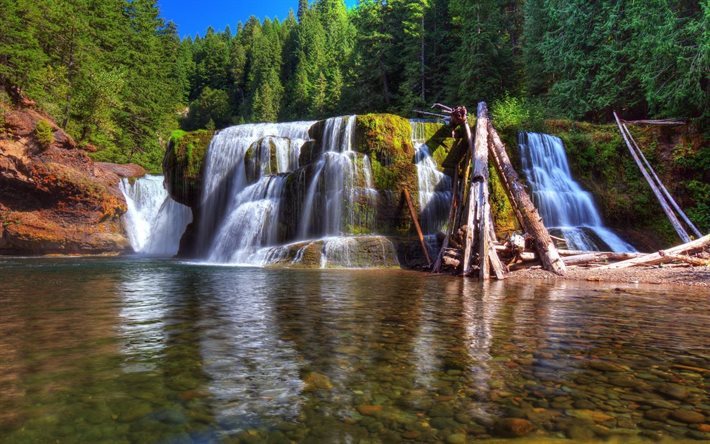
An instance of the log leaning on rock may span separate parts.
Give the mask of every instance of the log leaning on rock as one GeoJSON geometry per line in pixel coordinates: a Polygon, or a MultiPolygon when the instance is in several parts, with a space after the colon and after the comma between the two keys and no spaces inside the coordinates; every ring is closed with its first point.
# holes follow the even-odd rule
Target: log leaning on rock
{"type": "Polygon", "coordinates": [[[710,233],[696,240],[654,253],[612,264],[601,267],[598,269],[621,269],[636,266],[646,266],[655,265],[670,261],[669,259],[676,255],[679,255],[702,249],[710,246],[710,233]]]}
{"type": "Polygon", "coordinates": [[[559,275],[565,274],[566,268],[538,212],[524,188],[507,154],[506,149],[491,122],[488,121],[488,130],[492,149],[496,151],[495,161],[500,162],[499,169],[503,174],[507,183],[510,188],[510,192],[520,213],[525,232],[533,236],[536,249],[541,260],[543,268],[559,275]]]}

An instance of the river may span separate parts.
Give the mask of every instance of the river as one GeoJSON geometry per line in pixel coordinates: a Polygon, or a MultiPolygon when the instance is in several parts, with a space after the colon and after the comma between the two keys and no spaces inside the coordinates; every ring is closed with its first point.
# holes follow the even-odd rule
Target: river
{"type": "Polygon", "coordinates": [[[543,440],[558,437],[580,439],[708,439],[709,403],[706,387],[710,364],[710,301],[703,289],[576,282],[489,282],[397,270],[306,270],[204,266],[175,261],[132,258],[4,258],[0,262],[0,442],[394,442],[406,439],[422,442],[451,442],[522,435],[543,440]]]}

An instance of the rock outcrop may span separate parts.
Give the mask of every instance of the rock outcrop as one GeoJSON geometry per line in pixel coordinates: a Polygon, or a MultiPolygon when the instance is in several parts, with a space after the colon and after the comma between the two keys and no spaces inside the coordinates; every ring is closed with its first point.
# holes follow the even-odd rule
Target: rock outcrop
{"type": "Polygon", "coordinates": [[[126,203],[118,187],[120,177],[138,177],[146,172],[139,166],[123,166],[93,162],[82,148],[50,119],[38,111],[29,108],[15,109],[0,103],[0,254],[96,254],[121,252],[130,247],[121,225],[120,217],[126,210],[126,203]]]}

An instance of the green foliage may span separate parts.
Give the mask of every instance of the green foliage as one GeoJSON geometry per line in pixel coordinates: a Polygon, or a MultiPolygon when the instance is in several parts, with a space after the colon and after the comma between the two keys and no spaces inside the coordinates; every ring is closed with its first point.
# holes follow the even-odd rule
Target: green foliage
{"type": "Polygon", "coordinates": [[[35,126],[34,131],[34,135],[42,150],[48,149],[54,141],[54,133],[52,128],[50,124],[44,120],[38,120],[35,126]]]}
{"type": "Polygon", "coordinates": [[[544,108],[530,99],[514,97],[507,95],[505,97],[494,102],[491,109],[491,114],[496,128],[514,131],[541,131],[544,126],[544,108]]]}

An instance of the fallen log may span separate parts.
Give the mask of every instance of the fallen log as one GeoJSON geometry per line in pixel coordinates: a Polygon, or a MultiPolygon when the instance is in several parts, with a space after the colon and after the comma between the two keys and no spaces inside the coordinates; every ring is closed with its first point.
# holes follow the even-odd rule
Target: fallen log
{"type": "Polygon", "coordinates": [[[600,267],[599,269],[621,269],[636,266],[645,266],[656,265],[668,261],[667,257],[690,252],[695,250],[699,250],[704,248],[710,246],[710,233],[708,235],[690,242],[682,244],[672,248],[660,251],[656,253],[647,254],[639,257],[600,267]]]}
{"type": "Polygon", "coordinates": [[[539,214],[526,191],[510,161],[505,148],[491,122],[488,121],[488,130],[492,145],[496,152],[495,158],[500,164],[500,169],[503,173],[510,188],[510,192],[521,214],[524,231],[533,236],[536,249],[544,269],[551,271],[559,275],[563,275],[566,269],[554,243],[545,227],[539,214]]]}
{"type": "Polygon", "coordinates": [[[442,243],[442,247],[438,254],[432,271],[438,274],[441,270],[442,262],[442,258],[446,249],[448,248],[450,239],[453,233],[456,213],[458,206],[458,199],[459,165],[457,164],[454,169],[452,197],[447,222],[447,229],[445,237],[442,243]]]}
{"type": "Polygon", "coordinates": [[[710,266],[710,260],[696,258],[684,255],[672,254],[668,254],[660,250],[659,254],[669,262],[679,262],[688,264],[694,266],[710,266]]]}
{"type": "Polygon", "coordinates": [[[432,262],[428,250],[418,219],[417,215],[412,202],[411,197],[406,187],[404,190],[405,198],[409,208],[410,214],[416,229],[417,233],[421,246],[429,267],[432,267],[432,262]]]}
{"type": "Polygon", "coordinates": [[[675,211],[683,220],[688,228],[692,231],[696,238],[703,236],[697,228],[680,207],[660,179],[631,134],[626,124],[623,124],[623,128],[641,160],[642,160],[644,164],[660,190],[665,197],[667,202],[672,206],[675,211]]]}
{"type": "Polygon", "coordinates": [[[575,265],[575,266],[604,261],[620,261],[634,258],[642,256],[642,253],[628,253],[624,252],[620,253],[608,252],[592,252],[571,256],[563,257],[564,265],[570,266],[575,265]]]}
{"type": "Polygon", "coordinates": [[[685,230],[669,205],[661,191],[655,184],[651,176],[642,163],[639,156],[632,145],[618,115],[614,112],[613,114],[622,137],[634,160],[642,174],[651,188],[658,201],[671,224],[683,242],[688,242],[692,239],[685,230]]]}

